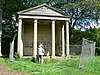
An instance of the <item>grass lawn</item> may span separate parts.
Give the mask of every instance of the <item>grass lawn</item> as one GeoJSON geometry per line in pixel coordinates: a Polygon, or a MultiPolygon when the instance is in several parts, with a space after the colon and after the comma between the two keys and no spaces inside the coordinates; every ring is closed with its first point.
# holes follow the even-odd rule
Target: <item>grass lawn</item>
{"type": "Polygon", "coordinates": [[[30,60],[32,59],[15,59],[15,60],[14,62],[10,62],[8,59],[4,59],[0,59],[0,61],[2,60],[2,62],[3,62],[9,67],[15,70],[18,70],[22,72],[31,73],[28,75],[34,75],[34,73],[38,73],[35,75],[100,75],[100,56],[98,56],[93,60],[95,61],[93,61],[87,65],[82,68],[84,69],[78,69],[79,58],[75,57],[74,57],[69,60],[65,60],[63,61],[52,59],[49,61],[45,61],[45,63],[43,64],[34,63],[30,60]]]}

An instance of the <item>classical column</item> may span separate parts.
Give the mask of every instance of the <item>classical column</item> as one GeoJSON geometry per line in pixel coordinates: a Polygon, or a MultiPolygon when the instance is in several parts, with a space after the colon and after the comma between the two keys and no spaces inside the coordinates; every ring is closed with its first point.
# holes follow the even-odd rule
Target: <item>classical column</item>
{"type": "Polygon", "coordinates": [[[55,21],[52,21],[52,59],[55,55],[55,21]]]}
{"type": "Polygon", "coordinates": [[[66,23],[66,55],[69,56],[69,24],[67,20],[66,23]]]}
{"type": "Polygon", "coordinates": [[[1,40],[2,30],[2,26],[0,24],[0,58],[2,56],[1,49],[1,40]]]}
{"type": "Polygon", "coordinates": [[[22,35],[22,19],[19,19],[18,32],[18,52],[21,58],[23,55],[23,48],[22,35]]]}
{"type": "Polygon", "coordinates": [[[2,56],[1,49],[1,34],[0,37],[0,58],[2,56]]]}
{"type": "Polygon", "coordinates": [[[62,56],[65,56],[65,43],[64,32],[64,24],[62,27],[62,56]]]}
{"type": "Polygon", "coordinates": [[[2,10],[0,8],[0,58],[2,56],[1,49],[1,41],[2,29],[2,10]]]}
{"type": "Polygon", "coordinates": [[[37,52],[37,20],[34,20],[34,47],[33,45],[34,48],[33,53],[33,57],[36,58],[37,52]]]}

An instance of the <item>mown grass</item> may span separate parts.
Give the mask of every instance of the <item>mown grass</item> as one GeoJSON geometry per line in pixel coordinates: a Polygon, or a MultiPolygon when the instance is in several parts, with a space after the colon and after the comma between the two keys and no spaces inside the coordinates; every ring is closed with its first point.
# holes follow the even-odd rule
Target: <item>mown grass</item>
{"type": "Polygon", "coordinates": [[[2,62],[5,62],[7,65],[8,66],[13,69],[16,70],[18,70],[24,72],[31,73],[28,75],[35,75],[33,74],[37,73],[37,75],[100,75],[100,56],[98,56],[94,59],[95,60],[85,66],[81,69],[78,69],[79,58],[75,57],[70,59],[71,60],[66,60],[62,61],[60,60],[52,59],[49,61],[46,60],[44,64],[40,64],[32,62],[31,59],[15,59],[15,61],[13,62],[11,62],[7,59],[3,59],[2,62]]]}

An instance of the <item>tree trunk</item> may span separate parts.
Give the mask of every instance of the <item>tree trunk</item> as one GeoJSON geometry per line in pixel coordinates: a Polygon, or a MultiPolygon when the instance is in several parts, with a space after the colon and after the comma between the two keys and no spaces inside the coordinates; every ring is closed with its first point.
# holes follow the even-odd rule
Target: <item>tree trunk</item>
{"type": "Polygon", "coordinates": [[[76,24],[76,20],[77,21],[76,19],[73,23],[71,21],[69,24],[69,43],[72,44],[73,35],[73,31],[76,24]],[[72,25],[71,26],[71,24],[72,24],[72,25]]]}

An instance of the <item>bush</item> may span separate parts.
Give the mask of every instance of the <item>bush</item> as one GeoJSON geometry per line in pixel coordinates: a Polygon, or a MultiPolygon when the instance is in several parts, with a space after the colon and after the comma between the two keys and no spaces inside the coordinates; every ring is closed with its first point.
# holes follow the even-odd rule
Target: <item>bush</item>
{"type": "Polygon", "coordinates": [[[98,55],[100,55],[100,47],[97,47],[95,50],[95,54],[98,55]]]}
{"type": "Polygon", "coordinates": [[[20,56],[19,53],[15,53],[14,57],[17,59],[21,57],[20,56]]]}
{"type": "Polygon", "coordinates": [[[30,61],[37,63],[38,63],[38,58],[32,57],[32,60],[30,61]]]}

